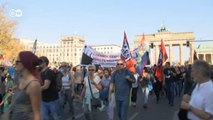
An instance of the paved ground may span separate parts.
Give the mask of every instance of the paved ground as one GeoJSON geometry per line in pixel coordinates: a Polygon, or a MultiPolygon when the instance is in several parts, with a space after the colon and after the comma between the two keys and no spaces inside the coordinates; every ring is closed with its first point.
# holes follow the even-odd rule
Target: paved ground
{"type": "MultiPolygon", "coordinates": [[[[141,99],[142,99],[141,94],[139,91],[138,104],[136,108],[130,106],[129,111],[129,116],[128,120],[178,120],[177,117],[178,108],[180,103],[181,97],[175,97],[175,102],[174,106],[170,106],[168,105],[168,101],[165,97],[161,97],[161,98],[158,104],[156,102],[155,97],[154,95],[150,95],[149,98],[149,104],[147,109],[143,109],[141,99]]],[[[82,106],[80,102],[75,102],[76,118],[76,120],[85,120],[84,116],[82,112],[82,106]]],[[[105,111],[103,111],[98,114],[98,120],[107,120],[107,117],[105,111]]],[[[71,118],[69,114],[69,112],[65,112],[64,111],[66,120],[71,120],[71,118]]],[[[115,120],[119,120],[117,118],[116,111],[115,114],[115,120]]],[[[67,111],[66,109],[65,111],[67,111]]]]}

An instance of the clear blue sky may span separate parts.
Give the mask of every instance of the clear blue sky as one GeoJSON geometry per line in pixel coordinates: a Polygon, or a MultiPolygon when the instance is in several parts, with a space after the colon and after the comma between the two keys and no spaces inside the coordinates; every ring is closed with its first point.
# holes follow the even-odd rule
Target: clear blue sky
{"type": "Polygon", "coordinates": [[[18,23],[15,35],[17,37],[32,39],[38,38],[40,40],[50,43],[55,43],[59,41],[60,36],[77,34],[85,37],[87,44],[105,44],[112,43],[120,45],[122,44],[123,36],[123,32],[126,31],[129,43],[132,44],[135,35],[146,33],[144,34],[155,33],[163,21],[168,28],[173,32],[194,32],[196,39],[213,39],[213,0],[0,0],[0,4],[4,4],[6,8],[6,15],[18,23]],[[16,18],[10,17],[9,14],[11,9],[21,9],[23,13],[22,17],[16,18]]]}

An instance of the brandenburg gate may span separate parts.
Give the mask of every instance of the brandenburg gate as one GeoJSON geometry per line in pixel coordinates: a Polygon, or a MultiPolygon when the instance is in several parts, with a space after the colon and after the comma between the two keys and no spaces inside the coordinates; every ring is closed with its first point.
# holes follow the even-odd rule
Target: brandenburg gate
{"type": "MultiPolygon", "coordinates": [[[[155,64],[157,64],[159,54],[159,50],[161,43],[161,39],[165,40],[164,41],[165,46],[169,46],[169,53],[167,50],[168,58],[169,61],[172,65],[173,60],[173,56],[179,56],[175,53],[173,53],[173,46],[179,46],[180,55],[179,55],[180,60],[180,64],[183,65],[184,65],[183,57],[184,53],[183,46],[187,46],[190,47],[190,57],[189,62],[192,63],[193,63],[194,47],[194,39],[195,41],[194,33],[192,32],[168,32],[164,27],[163,31],[162,29],[157,32],[158,33],[150,34],[144,34],[145,37],[145,41],[148,41],[149,44],[151,49],[153,49],[155,46],[155,64]]],[[[136,35],[134,40],[134,44],[137,46],[138,46],[142,43],[141,42],[143,35],[136,35]]]]}

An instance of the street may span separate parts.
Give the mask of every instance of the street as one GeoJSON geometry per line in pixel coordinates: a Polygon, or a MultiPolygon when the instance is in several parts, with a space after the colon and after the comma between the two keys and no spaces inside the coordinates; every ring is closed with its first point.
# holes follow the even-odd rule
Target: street
{"type": "MultiPolygon", "coordinates": [[[[168,100],[164,97],[166,96],[162,96],[159,102],[160,103],[156,103],[155,95],[153,94],[149,96],[149,102],[147,110],[142,107],[142,96],[140,90],[138,93],[138,99],[137,106],[135,107],[130,106],[129,109],[129,115],[128,120],[178,120],[177,115],[181,98],[181,97],[176,96],[175,98],[175,102],[174,106],[172,106],[168,105],[168,100]]],[[[84,115],[82,111],[82,106],[80,102],[78,101],[79,102],[75,102],[76,118],[76,120],[85,120],[84,115]]],[[[98,116],[98,120],[100,119],[103,120],[107,120],[107,116],[105,111],[103,111],[99,113],[101,114],[96,115],[98,116]]],[[[65,116],[66,120],[71,120],[71,116],[69,116],[69,113],[65,112],[65,116]]],[[[118,120],[116,112],[116,108],[114,116],[115,120],[118,120]]]]}

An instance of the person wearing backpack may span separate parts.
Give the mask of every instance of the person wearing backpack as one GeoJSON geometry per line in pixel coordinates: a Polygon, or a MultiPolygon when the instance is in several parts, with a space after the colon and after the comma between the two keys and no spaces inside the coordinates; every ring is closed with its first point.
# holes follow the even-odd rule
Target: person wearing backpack
{"type": "Polygon", "coordinates": [[[41,80],[42,87],[41,85],[42,93],[42,120],[49,120],[50,116],[55,120],[61,120],[61,117],[59,109],[59,102],[58,89],[56,81],[56,76],[54,72],[48,67],[49,61],[47,57],[43,56],[39,58],[39,66],[41,69],[40,75],[42,82],[41,80]]]}
{"type": "Polygon", "coordinates": [[[68,64],[67,63],[63,63],[60,68],[60,70],[63,76],[62,76],[61,80],[62,82],[62,86],[61,90],[59,94],[60,94],[60,105],[63,109],[66,103],[70,104],[69,105],[69,112],[70,112],[72,116],[72,120],[73,120],[75,119],[74,114],[74,108],[73,103],[74,93],[73,82],[73,78],[71,77],[71,73],[70,73],[68,64]]]}

